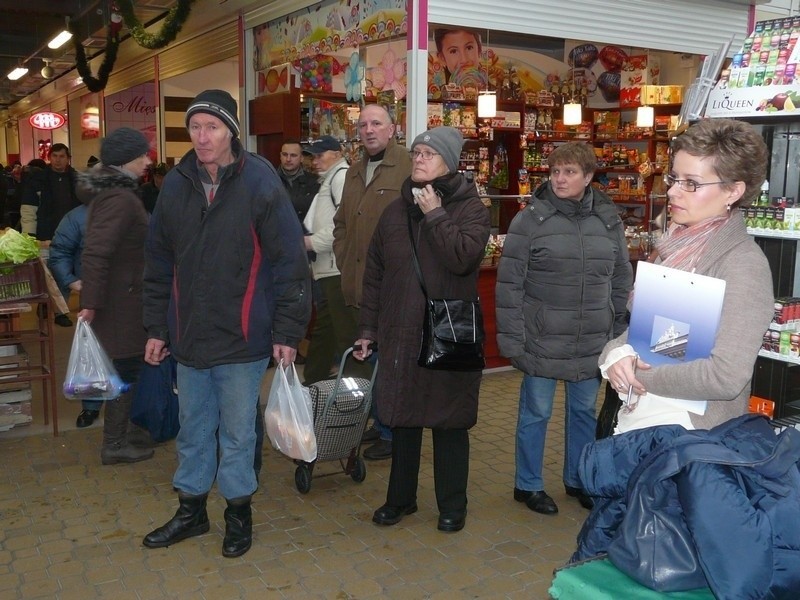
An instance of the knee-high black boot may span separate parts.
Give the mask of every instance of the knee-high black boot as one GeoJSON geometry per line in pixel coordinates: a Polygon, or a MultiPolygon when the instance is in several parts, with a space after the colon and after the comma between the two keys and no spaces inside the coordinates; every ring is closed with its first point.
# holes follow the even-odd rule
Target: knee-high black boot
{"type": "Polygon", "coordinates": [[[252,523],[251,496],[244,496],[239,498],[227,499],[227,507],[224,513],[224,517],[226,525],[226,531],[222,548],[222,556],[227,557],[239,557],[248,551],[252,544],[252,523]]]}
{"type": "Polygon", "coordinates": [[[149,533],[143,540],[143,545],[150,548],[157,548],[166,547],[190,537],[201,535],[209,531],[210,527],[206,509],[207,494],[199,495],[190,495],[179,493],[179,507],[173,518],[164,525],[149,533]]]}

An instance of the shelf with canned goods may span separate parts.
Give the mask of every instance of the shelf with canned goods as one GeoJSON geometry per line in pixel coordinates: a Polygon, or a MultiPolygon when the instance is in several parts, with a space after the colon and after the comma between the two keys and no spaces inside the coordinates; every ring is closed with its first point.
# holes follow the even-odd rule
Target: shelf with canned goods
{"type": "Polygon", "coordinates": [[[760,357],[772,359],[777,361],[784,362],[790,364],[800,365],[800,357],[797,357],[783,354],[779,352],[770,351],[762,349],[757,353],[760,357]]]}

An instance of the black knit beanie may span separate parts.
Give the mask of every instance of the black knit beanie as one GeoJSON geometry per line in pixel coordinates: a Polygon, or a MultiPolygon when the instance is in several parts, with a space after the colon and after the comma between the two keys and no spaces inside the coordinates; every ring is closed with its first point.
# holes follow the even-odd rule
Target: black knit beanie
{"type": "Polygon", "coordinates": [[[199,112],[209,114],[218,118],[223,121],[233,134],[234,137],[238,137],[240,132],[239,123],[237,115],[238,112],[237,103],[234,99],[227,91],[216,89],[204,91],[197,95],[186,111],[185,122],[188,128],[190,117],[194,114],[199,112]]]}
{"type": "Polygon", "coordinates": [[[104,165],[115,166],[121,166],[136,159],[148,153],[150,149],[150,145],[146,137],[138,130],[126,127],[122,127],[113,131],[106,136],[101,143],[100,160],[104,165]]]}

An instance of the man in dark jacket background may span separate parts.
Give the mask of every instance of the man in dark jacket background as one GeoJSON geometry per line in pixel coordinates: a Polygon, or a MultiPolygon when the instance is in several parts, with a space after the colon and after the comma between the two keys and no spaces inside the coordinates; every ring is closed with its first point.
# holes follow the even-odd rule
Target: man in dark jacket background
{"type": "Polygon", "coordinates": [[[515,216],[509,228],[497,272],[496,301],[497,340],[502,355],[511,359],[512,364],[523,372],[516,437],[516,466],[514,498],[536,512],[555,515],[558,506],[544,490],[543,459],[547,426],[550,419],[557,381],[564,380],[566,401],[564,466],[562,476],[567,496],[576,497],[585,508],[591,508],[593,502],[583,491],[577,467],[583,446],[594,440],[596,426],[595,407],[600,381],[598,358],[607,341],[624,332],[627,299],[632,285],[632,272],[622,223],[613,200],[591,185],[597,163],[592,147],[579,141],[560,145],[548,158],[551,178],[536,190],[528,206],[515,216]]]}
{"type": "Polygon", "coordinates": [[[275,169],[262,157],[244,151],[239,141],[238,103],[224,90],[205,90],[194,99],[187,110],[186,121],[193,147],[165,177],[161,192],[169,202],[159,201],[151,220],[145,254],[144,322],[148,337],[144,360],[156,365],[170,352],[178,362],[177,380],[180,406],[180,429],[176,442],[179,459],[172,486],[178,491],[179,507],[173,518],[144,537],[143,544],[151,548],[165,547],[210,530],[205,501],[215,480],[227,503],[222,556],[237,557],[248,551],[252,543],[251,497],[257,486],[254,462],[259,389],[271,355],[278,364],[293,362],[310,317],[310,279],[301,226],[275,169]]]}
{"type": "Polygon", "coordinates": [[[283,183],[290,197],[293,206],[300,222],[302,223],[320,186],[317,175],[306,171],[303,166],[303,158],[302,147],[299,141],[292,139],[283,142],[280,153],[280,165],[278,172],[283,183]]]}
{"type": "MultiPolygon", "coordinates": [[[[70,164],[71,156],[69,148],[64,143],[56,143],[50,149],[50,163],[41,170],[32,171],[31,181],[24,186],[20,207],[22,231],[33,235],[40,241],[51,241],[58,225],[67,212],[80,205],[76,192],[76,171],[70,164]]],[[[58,326],[70,327],[73,323],[67,314],[57,314],[54,321],[58,326]]]]}
{"type": "Polygon", "coordinates": [[[75,189],[77,171],[70,165],[71,155],[68,147],[61,143],[56,143],[50,149],[50,164],[39,172],[34,185],[26,186],[21,202],[22,222],[22,230],[35,236],[41,241],[51,240],[56,228],[63,217],[68,211],[80,205],[75,189]]]}

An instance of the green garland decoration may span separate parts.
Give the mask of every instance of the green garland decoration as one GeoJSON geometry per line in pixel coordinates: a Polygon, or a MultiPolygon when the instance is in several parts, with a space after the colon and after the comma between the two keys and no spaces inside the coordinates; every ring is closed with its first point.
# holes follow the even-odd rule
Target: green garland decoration
{"type": "Polygon", "coordinates": [[[76,56],[76,67],[83,81],[91,92],[97,92],[103,90],[107,84],[108,78],[113,69],[117,56],[119,41],[118,37],[112,33],[110,26],[107,33],[107,43],[104,58],[99,68],[97,77],[94,77],[88,64],[83,44],[79,40],[79,36],[77,31],[70,23],[70,30],[73,35],[72,41],[76,56]]]}
{"type": "Polygon", "coordinates": [[[188,17],[194,0],[180,0],[168,13],[159,31],[155,34],[147,33],[143,25],[139,22],[134,13],[132,0],[118,0],[119,11],[134,40],[142,47],[153,50],[163,48],[175,39],[188,17]]]}

